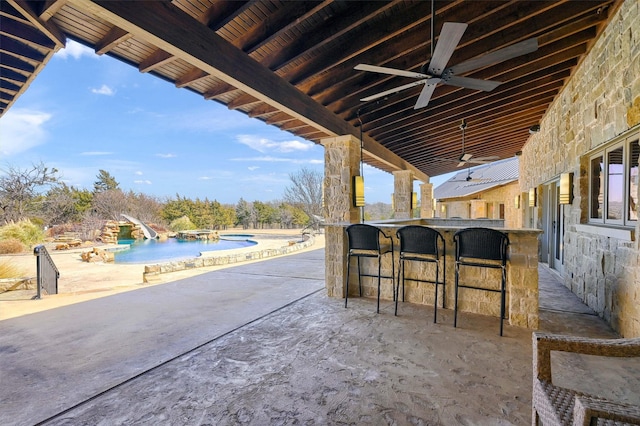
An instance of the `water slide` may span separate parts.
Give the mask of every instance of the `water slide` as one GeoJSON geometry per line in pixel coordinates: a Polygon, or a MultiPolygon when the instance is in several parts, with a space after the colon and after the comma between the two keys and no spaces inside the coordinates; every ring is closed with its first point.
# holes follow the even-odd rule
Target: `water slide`
{"type": "Polygon", "coordinates": [[[158,236],[157,232],[139,220],[125,214],[121,214],[122,217],[131,222],[140,226],[142,230],[145,237],[145,238],[150,239],[154,239],[158,237],[158,236]]]}

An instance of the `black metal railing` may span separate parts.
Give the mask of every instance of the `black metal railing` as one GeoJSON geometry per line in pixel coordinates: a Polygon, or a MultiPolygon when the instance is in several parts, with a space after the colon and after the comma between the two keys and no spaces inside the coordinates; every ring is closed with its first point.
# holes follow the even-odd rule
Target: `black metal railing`
{"type": "Polygon", "coordinates": [[[42,290],[43,290],[48,294],[58,294],[58,279],[60,274],[51,257],[44,245],[39,245],[34,248],[34,255],[36,256],[37,278],[37,292],[36,299],[40,299],[42,290]]]}

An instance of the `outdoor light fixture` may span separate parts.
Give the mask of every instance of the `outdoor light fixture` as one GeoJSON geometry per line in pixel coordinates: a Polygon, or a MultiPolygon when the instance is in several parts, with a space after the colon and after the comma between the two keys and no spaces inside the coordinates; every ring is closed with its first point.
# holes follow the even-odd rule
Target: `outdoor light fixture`
{"type": "Polygon", "coordinates": [[[413,209],[417,208],[418,204],[417,194],[416,192],[412,192],[411,204],[411,208],[413,209]]]}
{"type": "Polygon", "coordinates": [[[560,179],[560,185],[559,204],[571,204],[573,200],[573,173],[568,173],[561,174],[560,179]]]}
{"type": "Polygon", "coordinates": [[[529,206],[532,207],[536,207],[537,205],[537,189],[535,188],[531,188],[529,191],[529,206]]]}
{"type": "Polygon", "coordinates": [[[532,134],[539,133],[540,131],[540,126],[539,124],[535,124],[529,128],[529,133],[532,134]]]}
{"type": "Polygon", "coordinates": [[[353,176],[353,203],[354,207],[362,207],[365,205],[364,188],[364,180],[362,176],[353,176]]]}
{"type": "Polygon", "coordinates": [[[516,209],[520,209],[520,199],[521,201],[520,195],[516,195],[514,200],[514,204],[516,209]]]}

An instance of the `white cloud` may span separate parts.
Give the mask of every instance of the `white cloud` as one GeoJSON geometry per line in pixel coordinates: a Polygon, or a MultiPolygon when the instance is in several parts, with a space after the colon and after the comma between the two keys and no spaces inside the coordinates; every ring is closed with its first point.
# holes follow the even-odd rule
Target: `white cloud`
{"type": "Polygon", "coordinates": [[[199,180],[211,180],[215,178],[208,176],[207,176],[202,176],[197,179],[199,180]]]}
{"type": "Polygon", "coordinates": [[[143,173],[142,171],[137,171],[133,174],[140,176],[144,174],[143,173]]]}
{"type": "Polygon", "coordinates": [[[69,57],[73,57],[74,59],[78,59],[84,56],[99,58],[92,49],[72,40],[68,40],[65,48],[58,51],[54,56],[59,58],[66,59],[69,57]]]}
{"type": "Polygon", "coordinates": [[[157,153],[156,156],[162,158],[172,158],[176,157],[176,154],[170,153],[162,154],[164,153],[157,153]]]}
{"type": "Polygon", "coordinates": [[[250,135],[238,135],[237,138],[238,142],[247,146],[261,153],[272,152],[278,152],[283,153],[307,151],[313,148],[314,144],[311,142],[294,140],[278,142],[266,138],[262,138],[250,135]]]}
{"type": "Polygon", "coordinates": [[[82,152],[78,155],[85,156],[101,156],[112,155],[113,153],[114,152],[98,151],[89,151],[87,152],[82,152]]]}
{"type": "Polygon", "coordinates": [[[45,112],[27,109],[13,108],[6,112],[0,121],[0,153],[4,158],[30,149],[46,142],[48,135],[44,128],[44,124],[51,119],[52,115],[45,112]]]}
{"type": "Polygon", "coordinates": [[[134,183],[137,184],[145,184],[150,185],[153,183],[149,180],[134,180],[134,183]]]}
{"type": "Polygon", "coordinates": [[[259,166],[250,166],[249,165],[248,170],[253,171],[254,171],[260,168],[259,166]]]}
{"type": "Polygon", "coordinates": [[[101,95],[112,96],[115,94],[115,91],[109,87],[105,84],[103,84],[100,88],[96,89],[95,88],[91,89],[92,93],[101,95]]]}

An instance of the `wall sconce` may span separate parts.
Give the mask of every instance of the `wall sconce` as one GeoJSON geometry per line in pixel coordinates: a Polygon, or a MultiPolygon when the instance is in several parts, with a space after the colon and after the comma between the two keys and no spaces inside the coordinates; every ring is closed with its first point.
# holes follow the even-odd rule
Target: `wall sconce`
{"type": "Polygon", "coordinates": [[[394,212],[395,210],[395,200],[394,193],[392,193],[391,196],[391,208],[394,212]]]}
{"type": "Polygon", "coordinates": [[[560,177],[560,185],[559,204],[571,204],[573,200],[573,173],[563,173],[560,177]]]}
{"type": "Polygon", "coordinates": [[[516,195],[514,200],[514,204],[516,209],[520,209],[520,203],[521,199],[520,195],[516,195]]]}
{"type": "Polygon", "coordinates": [[[416,192],[412,192],[411,205],[411,209],[414,209],[418,207],[418,201],[417,194],[416,192]]]}
{"type": "Polygon", "coordinates": [[[362,207],[365,205],[364,188],[364,180],[362,176],[353,176],[353,203],[354,207],[362,207]]]}
{"type": "Polygon", "coordinates": [[[540,132],[540,125],[538,124],[534,124],[536,125],[532,125],[529,129],[529,133],[531,134],[535,134],[540,132]]]}
{"type": "Polygon", "coordinates": [[[532,207],[536,207],[537,205],[537,189],[535,188],[531,188],[529,191],[529,206],[532,207]]]}

